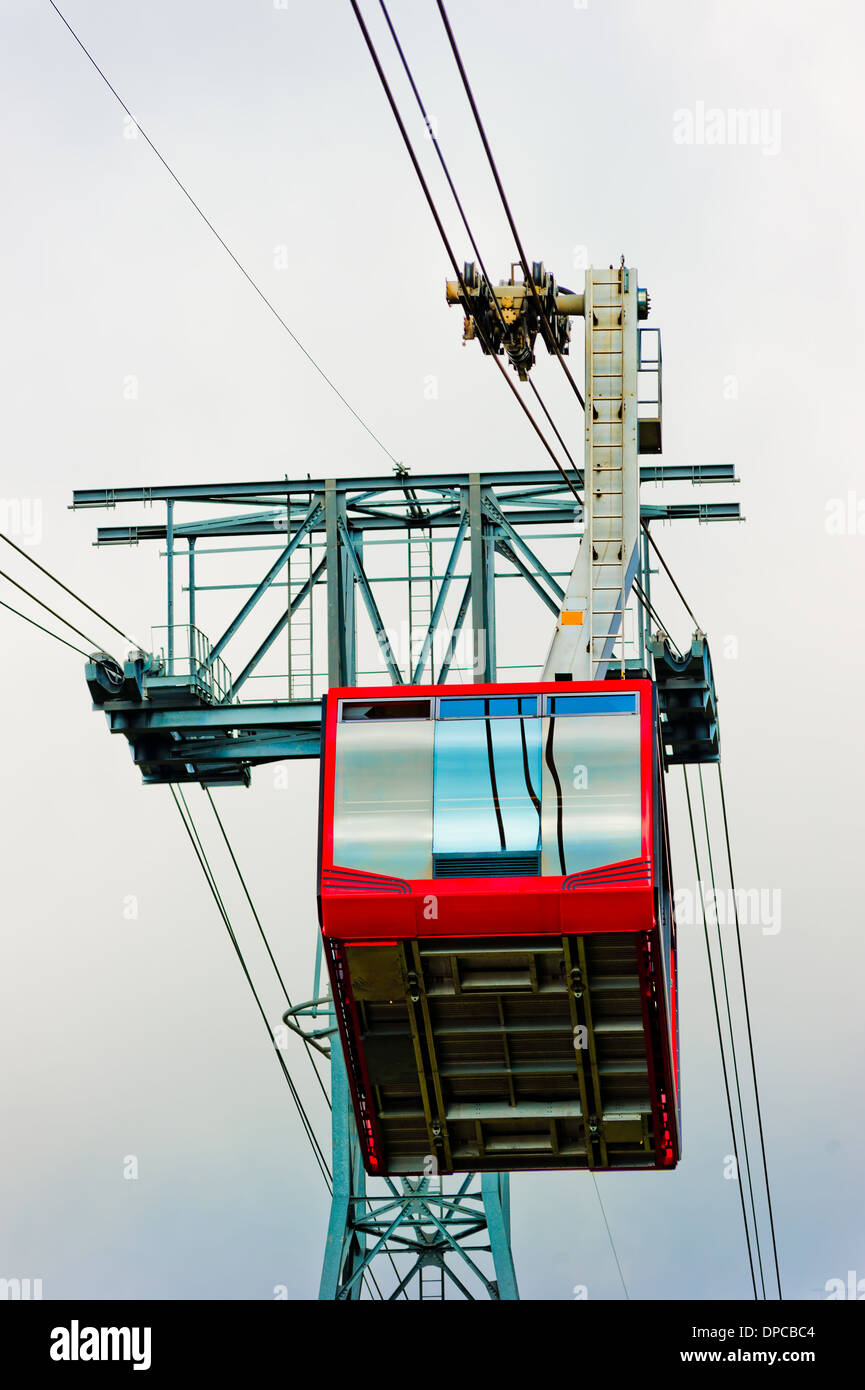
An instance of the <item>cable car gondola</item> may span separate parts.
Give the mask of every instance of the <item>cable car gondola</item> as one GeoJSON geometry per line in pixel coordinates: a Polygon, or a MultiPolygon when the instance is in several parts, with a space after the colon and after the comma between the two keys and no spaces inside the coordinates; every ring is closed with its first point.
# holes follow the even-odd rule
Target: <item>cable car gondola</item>
{"type": "Polygon", "coordinates": [[[320,921],[365,1166],[372,1174],[500,1170],[673,1168],[680,1155],[676,1007],[676,946],[657,701],[651,680],[333,689],[325,696],[322,741],[319,868],[320,921]]]}

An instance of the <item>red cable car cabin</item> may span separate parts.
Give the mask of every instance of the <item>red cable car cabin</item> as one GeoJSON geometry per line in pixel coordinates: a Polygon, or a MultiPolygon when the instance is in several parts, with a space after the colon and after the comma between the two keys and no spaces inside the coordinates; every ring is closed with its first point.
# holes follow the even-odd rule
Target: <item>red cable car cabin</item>
{"type": "Polygon", "coordinates": [[[675,936],[656,696],[650,680],[332,689],[325,698],[321,773],[320,914],[337,1015],[367,1171],[378,1174],[531,1169],[674,1167],[680,1154],[677,1060],[675,936]]]}

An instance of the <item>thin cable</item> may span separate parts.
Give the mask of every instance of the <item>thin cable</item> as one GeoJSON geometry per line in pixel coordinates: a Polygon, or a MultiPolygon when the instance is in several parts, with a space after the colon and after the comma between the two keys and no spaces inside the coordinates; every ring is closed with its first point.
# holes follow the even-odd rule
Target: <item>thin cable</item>
{"type": "Polygon", "coordinates": [[[75,633],[91,643],[92,650],[98,651],[102,650],[101,645],[75,626],[24,586],[4,571],[0,569],[0,576],[22,592],[75,633]]]}
{"type": "MultiPolygon", "coordinates": [[[[327,1165],[321,1148],[287,1067],[271,1031],[262,1006],[246,966],[213,872],[182,789],[178,788],[179,796],[185,810],[188,821],[188,830],[199,855],[199,861],[204,869],[215,900],[228,930],[237,954],[270,1035],[305,1128],[316,1153],[325,1164],[326,1179],[330,1177],[330,1171],[327,1165]]],[[[175,800],[179,809],[180,803],[175,795],[175,800]]],[[[174,794],[173,784],[171,789],[174,794]]]]}
{"type": "MultiPolygon", "coordinates": [[[[259,916],[225,828],[217,809],[209,787],[205,786],[204,790],[210,804],[255,921],[260,935],[278,980],[288,1007],[293,1008],[292,1003],[259,916]]],[[[300,1034],[321,1090],[329,1109],[331,1102],[319,1072],[308,1040],[300,1034]]]]}
{"type": "Polygon", "coordinates": [[[648,540],[684,606],[686,610],[700,632],[704,631],[687,602],[682,592],[673,576],[650,531],[648,521],[641,517],[641,524],[648,540]]]}
{"type": "MultiPolygon", "coordinates": [[[[737,1187],[739,1191],[751,1279],[755,1301],[758,1301],[757,1289],[751,1247],[750,1231],[748,1224],[743,1189],[739,1174],[738,1146],[736,1136],[725,1055],[723,1044],[720,1018],[706,917],[701,897],[701,912],[719,1047],[736,1168],[737,1187]]],[[[698,885],[701,881],[697,844],[686,765],[682,764],[694,856],[698,885]]]]}
{"type": "Polygon", "coordinates": [[[102,622],[134,647],[138,646],[137,642],[126,633],[115,625],[74,591],[67,586],[55,575],[36,561],[30,554],[19,546],[5,533],[0,532],[0,540],[3,540],[91,613],[99,618],[102,622]]]}
{"type": "Polygon", "coordinates": [[[209,862],[183,791],[179,788],[179,802],[173,785],[169,784],[179,810],[182,803],[188,821],[187,832],[190,836],[218,908],[221,914],[273,1044],[302,1121],[320,1166],[324,1164],[325,1181],[330,1181],[331,1174],[312,1126],[269,1025],[266,1015],[248,970],[209,862]]]}
{"type": "Polygon", "coordinates": [[[210,867],[207,857],[197,833],[192,816],[181,788],[179,795],[173,784],[169,784],[169,788],[212,895],[225,925],[230,939],[254,998],[313,1150],[314,1155],[329,1190],[332,1194],[332,1175],[289,1071],[271,1030],[266,1014],[252,980],[210,867]]]}
{"type": "Polygon", "coordinates": [[[610,1245],[625,1295],[626,1300],[631,1300],[619,1260],[611,1231],[606,1215],[603,1203],[596,1179],[594,1171],[590,1169],[590,1173],[598,1200],[602,1216],[609,1240],[610,1245]]]}
{"type": "Polygon", "coordinates": [[[0,605],[4,608],[23,619],[44,633],[52,637],[57,641],[88,659],[90,654],[74,645],[50,630],[44,627],[28,616],[0,599],[0,605]]]}
{"type": "MultiPolygon", "coordinates": [[[[483,276],[488,286],[492,289],[492,283],[437,137],[384,1],[378,1],[418,106],[483,276]]],[[[523,267],[531,286],[538,308],[542,307],[528,271],[528,267],[480,119],[444,8],[439,6],[452,46],[506,210],[521,256],[523,267]]],[[[581,476],[580,471],[531,377],[528,383],[560,445],[575,471],[581,476]]],[[[642,523],[648,539],[690,616],[699,629],[700,625],[678,586],[649,530],[648,524],[644,519],[642,523]]],[[[493,293],[492,300],[504,333],[507,334],[507,328],[498,299],[493,293]]],[[[556,345],[559,358],[583,406],[584,402],[556,345]]]]}
{"type": "MultiPolygon", "coordinates": [[[[291,1000],[269,944],[258,914],[224,826],[217,809],[209,788],[204,787],[206,793],[244,892],[287,1003],[291,1008],[291,1000]]],[[[303,1040],[317,1079],[329,1109],[333,1109],[317,1067],[308,1040],[303,1040]]],[[[372,1269],[365,1271],[378,1293],[380,1300],[384,1297],[372,1269]]],[[[391,1252],[387,1251],[392,1267],[399,1278],[391,1252]]]]}
{"type": "MultiPolygon", "coordinates": [[[[225,904],[216,882],[216,877],[213,871],[196,826],[182,788],[178,788],[180,798],[185,809],[191,830],[212,884],[215,897],[234,941],[236,942],[236,937],[233,931],[225,904]]],[[[305,1109],[301,1107],[304,1120],[309,1128],[310,1137],[314,1140],[315,1146],[323,1158],[323,1153],[306,1115],[305,1109]]],[[[246,972],[260,1009],[262,1009],[247,970],[246,972]]],[[[295,1089],[291,1082],[293,1093],[300,1102],[295,1089]]],[[[240,956],[239,943],[236,948],[240,956]]],[[[287,1071],[287,1066],[283,1069],[287,1071]]],[[[241,964],[243,960],[241,955],[241,964]]],[[[273,1040],[276,1047],[275,1039],[273,1040]]]]}
{"type": "Polygon", "coordinates": [[[581,405],[585,410],[585,401],[570,371],[557,342],[547,315],[538,295],[508,201],[498,171],[450,23],[442,0],[436,1],[478,130],[518,252],[525,278],[534,299],[536,309],[547,331],[547,343],[552,346],[569,382],[581,405]]]}
{"type": "MultiPolygon", "coordinates": [[[[209,788],[205,787],[205,791],[225,842],[265,946],[278,979],[288,1006],[291,1007],[291,1000],[266,936],[258,914],[224,826],[217,809],[209,788]]],[[[307,1039],[303,1038],[307,1053],[328,1107],[332,1111],[332,1105],[317,1067],[312,1050],[307,1039]]],[[[379,1295],[383,1300],[383,1294],[370,1267],[367,1272],[379,1295]]],[[[398,1279],[400,1279],[390,1251],[387,1252],[390,1262],[398,1279]]]]}
{"type": "Polygon", "coordinates": [[[535,396],[562,449],[570,462],[581,484],[583,482],[582,470],[579,469],[562,436],[550,414],[532,378],[529,376],[527,383],[535,396]]]}
{"type": "Polygon", "coordinates": [[[779,1301],[783,1301],[768,1170],[752,1033],[736,895],[725,797],[721,765],[719,759],[718,770],[724,829],[734,911],[737,944],[743,995],[753,1082],[755,1097],[768,1208],[779,1301]]]}
{"type": "Polygon", "coordinates": [[[638,600],[644,609],[655,622],[660,632],[664,633],[676,654],[682,656],[677,645],[668,632],[666,626],[648,598],[636,577],[632,582],[633,589],[638,600]]]}
{"type": "Polygon", "coordinates": [[[734,1078],[745,1162],[746,1175],[749,1192],[757,1260],[763,1299],[767,1299],[761,1249],[750,1167],[750,1161],[739,1074],[723,944],[717,907],[718,899],[715,878],[704,785],[702,775],[702,768],[698,763],[698,773],[713,900],[716,905],[716,929],[728,1028],[730,1039],[734,1078]]]}
{"type": "Polygon", "coordinates": [[[142,127],[68,21],[53,0],[48,0],[51,5],[82,51],[170,176],[260,299],[310,363],[355,419],[394,464],[398,461],[342,394],[332,380],[318,364],[228,245],[142,127]]]}
{"type": "MultiPolygon", "coordinates": [[[[465,302],[468,303],[468,293],[464,278],[419,163],[377,53],[356,0],[350,0],[351,5],[419,182],[461,289],[465,302]]],[[[495,364],[553,462],[566,481],[582,508],[582,500],[568,475],[499,359],[478,325],[478,336],[485,345],[495,364]]]]}
{"type": "MultiPolygon", "coordinates": [[[[458,194],[432,123],[429,117],[412,72],[384,1],[378,0],[381,9],[439,161],[483,277],[492,292],[492,282],[468,220],[463,204],[458,194]]],[[[571,465],[577,471],[577,466],[533,381],[529,378],[528,383],[571,465]]],[[[504,334],[507,338],[508,330],[497,296],[492,293],[492,301],[504,334]]]]}

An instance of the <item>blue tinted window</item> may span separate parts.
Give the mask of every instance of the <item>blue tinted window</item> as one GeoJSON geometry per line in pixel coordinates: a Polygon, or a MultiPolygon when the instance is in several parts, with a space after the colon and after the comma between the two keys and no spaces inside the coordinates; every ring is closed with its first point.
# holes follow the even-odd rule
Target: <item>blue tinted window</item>
{"type": "Polygon", "coordinates": [[[484,700],[477,698],[449,698],[440,700],[439,709],[440,718],[455,718],[484,717],[484,700]]]}
{"type": "Polygon", "coordinates": [[[435,726],[433,812],[433,850],[435,854],[468,854],[504,852],[537,852],[540,842],[541,720],[534,718],[526,720],[499,720],[469,719],[440,722],[435,726]]]}
{"type": "Polygon", "coordinates": [[[538,712],[536,696],[514,696],[442,698],[439,704],[439,717],[443,719],[496,717],[536,716],[538,712]]]}
{"type": "Polygon", "coordinates": [[[638,706],[636,692],[622,694],[574,695],[548,696],[546,713],[556,715],[628,714],[636,713],[638,706]]]}

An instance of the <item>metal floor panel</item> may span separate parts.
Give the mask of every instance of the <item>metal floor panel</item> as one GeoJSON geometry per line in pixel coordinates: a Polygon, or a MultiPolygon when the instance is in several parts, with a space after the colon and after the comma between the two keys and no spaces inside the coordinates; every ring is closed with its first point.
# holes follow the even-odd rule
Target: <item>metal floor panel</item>
{"type": "Polygon", "coordinates": [[[343,947],[360,1027],[359,1038],[384,1151],[383,1171],[394,1173],[589,1167],[597,1169],[655,1166],[650,1080],[638,965],[643,933],[471,941],[407,941],[385,945],[343,947]]]}

